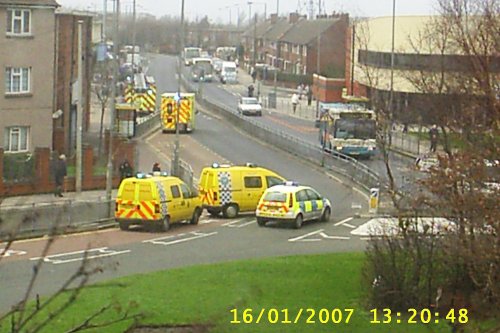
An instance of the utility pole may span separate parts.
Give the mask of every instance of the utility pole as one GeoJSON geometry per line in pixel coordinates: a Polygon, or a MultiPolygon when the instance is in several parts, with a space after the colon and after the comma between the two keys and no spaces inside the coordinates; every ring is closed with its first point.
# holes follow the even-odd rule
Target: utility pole
{"type": "Polygon", "coordinates": [[[175,136],[174,153],[174,163],[172,172],[171,172],[173,176],[178,176],[180,172],[179,167],[180,159],[179,155],[180,153],[179,121],[179,117],[181,102],[181,83],[182,83],[181,79],[182,73],[182,54],[184,47],[184,0],[182,0],[181,5],[181,23],[180,21],[181,26],[180,49],[178,63],[178,96],[179,100],[177,101],[176,124],[175,136]]]}
{"type": "Polygon", "coordinates": [[[389,141],[389,146],[391,145],[392,141],[393,114],[393,98],[394,92],[393,94],[394,72],[394,62],[395,40],[395,12],[396,0],[393,0],[392,26],[392,36],[391,55],[391,59],[390,82],[390,86],[389,107],[389,111],[390,127],[388,135],[389,141]]]}
{"type": "MultiPolygon", "coordinates": [[[[317,74],[318,80],[319,82],[320,70],[320,58],[321,38],[321,32],[318,32],[317,41],[317,74]]],[[[316,100],[316,118],[320,117],[319,116],[319,84],[318,84],[316,100]]]]}
{"type": "Polygon", "coordinates": [[[103,19],[101,37],[101,39],[105,44],[106,40],[106,28],[107,10],[107,0],[103,0],[103,19]]]}
{"type": "Polygon", "coordinates": [[[134,73],[135,59],[136,37],[136,0],[133,0],[133,11],[132,36],[132,70],[133,73],[132,78],[132,82],[135,87],[135,77],[134,73]]]}
{"type": "Polygon", "coordinates": [[[254,21],[253,40],[253,63],[254,67],[256,65],[257,49],[257,38],[256,34],[257,20],[257,13],[255,13],[254,16],[254,21]]]}
{"type": "Polygon", "coordinates": [[[276,0],[276,13],[279,19],[279,0],[276,0]]]}
{"type": "Polygon", "coordinates": [[[112,78],[110,100],[110,121],[109,132],[108,155],[106,178],[106,196],[109,206],[109,216],[112,216],[113,212],[112,191],[113,169],[113,141],[114,127],[115,111],[116,91],[119,62],[118,57],[119,52],[118,51],[118,30],[119,20],[120,0],[114,0],[114,18],[113,41],[113,50],[112,73],[112,78]]]}
{"type": "Polygon", "coordinates": [[[83,116],[83,82],[82,47],[83,40],[82,39],[82,29],[83,21],[79,19],[78,24],[78,45],[77,58],[78,56],[77,65],[78,76],[77,83],[78,81],[77,92],[78,97],[77,104],[77,114],[76,125],[77,129],[76,140],[76,156],[75,179],[76,177],[75,188],[77,193],[80,194],[82,190],[82,138],[83,116]]]}

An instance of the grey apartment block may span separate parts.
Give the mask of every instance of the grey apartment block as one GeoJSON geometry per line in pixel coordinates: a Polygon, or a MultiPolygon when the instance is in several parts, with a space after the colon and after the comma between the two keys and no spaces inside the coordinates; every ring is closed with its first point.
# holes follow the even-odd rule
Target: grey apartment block
{"type": "Polygon", "coordinates": [[[4,148],[5,153],[26,151],[33,152],[36,147],[52,147],[52,130],[53,124],[52,115],[54,111],[54,71],[55,49],[55,8],[59,5],[53,0],[12,0],[8,1],[0,0],[0,42],[2,46],[0,50],[0,68],[2,75],[0,101],[0,147],[4,148]]]}

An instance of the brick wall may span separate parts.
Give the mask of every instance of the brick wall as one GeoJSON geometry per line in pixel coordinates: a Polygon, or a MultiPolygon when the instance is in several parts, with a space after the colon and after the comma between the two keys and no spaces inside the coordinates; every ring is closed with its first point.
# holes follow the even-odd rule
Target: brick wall
{"type": "Polygon", "coordinates": [[[326,102],[330,103],[335,102],[342,102],[342,89],[344,88],[345,80],[343,79],[336,79],[328,78],[314,74],[313,77],[313,92],[314,96],[322,102],[326,102]]]}
{"type": "MultiPolygon", "coordinates": [[[[32,181],[26,182],[5,182],[3,178],[3,161],[4,153],[2,148],[0,148],[0,197],[37,194],[54,192],[55,187],[51,167],[51,152],[49,148],[36,148],[34,153],[35,159],[35,170],[36,174],[32,181]]],[[[106,186],[106,178],[102,175],[94,175],[93,170],[96,159],[93,151],[93,147],[84,145],[82,153],[82,190],[104,190],[106,186]]],[[[131,165],[135,165],[135,142],[118,138],[115,138],[114,142],[113,177],[113,187],[118,187],[120,180],[118,169],[122,159],[127,158],[131,165]]],[[[66,177],[65,182],[65,191],[75,191],[75,177],[66,177]]],[[[52,155],[56,157],[57,153],[52,155]]]]}

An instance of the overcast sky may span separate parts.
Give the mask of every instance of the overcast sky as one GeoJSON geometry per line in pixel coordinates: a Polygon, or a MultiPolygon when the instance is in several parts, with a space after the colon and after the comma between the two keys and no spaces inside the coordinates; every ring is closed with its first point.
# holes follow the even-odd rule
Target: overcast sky
{"type": "MultiPolygon", "coordinates": [[[[237,11],[244,12],[247,17],[249,9],[248,0],[185,0],[185,15],[190,19],[194,20],[208,15],[211,22],[228,22],[231,14],[232,23],[236,23],[237,11]]],[[[392,15],[392,0],[321,0],[323,11],[330,13],[335,10],[347,12],[353,16],[387,16],[392,15]]],[[[267,15],[276,11],[278,1],[280,14],[296,11],[307,13],[307,5],[310,1],[315,3],[317,13],[319,0],[256,0],[252,6],[252,16],[256,11],[263,14],[265,8],[264,4],[267,4],[267,15]]],[[[159,17],[165,15],[180,16],[181,0],[136,0],[137,11],[149,13],[159,17]]],[[[435,10],[437,0],[396,0],[396,15],[432,14],[435,10]]],[[[56,0],[64,7],[97,11],[102,11],[105,0],[56,0]]],[[[121,0],[122,10],[131,12],[133,0],[121,0]]],[[[108,0],[108,9],[112,8],[113,0],[108,0]]]]}

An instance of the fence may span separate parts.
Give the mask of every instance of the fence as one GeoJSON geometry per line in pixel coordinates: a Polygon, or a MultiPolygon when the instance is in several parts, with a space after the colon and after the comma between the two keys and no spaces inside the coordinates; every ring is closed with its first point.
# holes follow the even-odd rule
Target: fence
{"type": "Polygon", "coordinates": [[[4,205],[0,206],[0,240],[4,240],[8,239],[10,235],[15,235],[16,238],[42,236],[52,232],[61,233],[89,228],[104,227],[103,222],[108,221],[112,223],[109,217],[109,211],[110,203],[103,196],[92,200],[66,200],[57,202],[43,203],[35,203],[24,205],[17,204],[10,206],[4,205]]]}
{"type": "MultiPolygon", "coordinates": [[[[237,127],[249,133],[254,137],[280,148],[294,155],[298,156],[318,165],[323,166],[333,171],[341,174],[360,185],[367,190],[370,188],[380,186],[380,181],[378,175],[367,167],[353,158],[343,155],[333,155],[323,151],[320,147],[311,144],[280,130],[276,129],[239,115],[235,110],[207,96],[203,96],[203,99],[199,101],[226,118],[230,122],[237,127]]],[[[195,87],[185,79],[183,84],[191,91],[196,91],[195,87]]]]}
{"type": "Polygon", "coordinates": [[[139,137],[145,134],[155,127],[159,127],[160,125],[160,113],[161,112],[157,111],[156,112],[150,115],[143,117],[137,118],[137,122],[135,132],[135,137],[139,137]]]}
{"type": "Polygon", "coordinates": [[[417,136],[412,135],[398,131],[391,131],[392,138],[391,145],[392,148],[412,154],[416,156],[429,152],[430,145],[428,140],[422,140],[417,136]]]}

